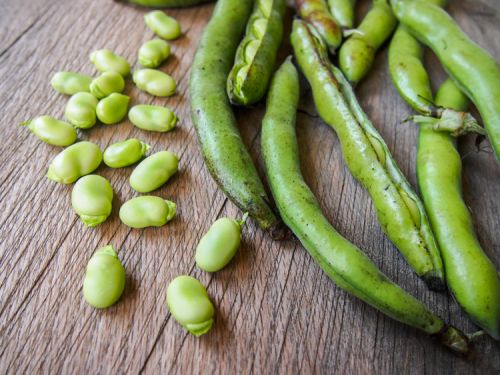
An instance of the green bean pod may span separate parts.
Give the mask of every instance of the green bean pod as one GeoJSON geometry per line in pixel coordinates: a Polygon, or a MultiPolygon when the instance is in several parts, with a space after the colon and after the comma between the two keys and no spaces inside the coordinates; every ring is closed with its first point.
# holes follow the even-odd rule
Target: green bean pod
{"type": "MultiPolygon", "coordinates": [[[[462,198],[461,187],[461,158],[456,148],[454,139],[448,134],[436,132],[424,123],[420,126],[417,156],[417,172],[419,188],[437,240],[439,244],[444,263],[447,283],[456,300],[477,325],[496,339],[500,339],[500,281],[495,267],[482,249],[475,234],[471,216],[462,198]]],[[[453,82],[448,80],[440,88],[436,97],[436,104],[463,112],[468,106],[468,100],[453,82]]]]}
{"type": "Polygon", "coordinates": [[[267,89],[276,60],[277,53],[283,36],[283,19],[286,6],[286,0],[256,0],[252,14],[246,26],[246,33],[237,50],[234,64],[227,81],[227,92],[230,100],[233,104],[250,105],[255,103],[262,99],[267,89]]]}
{"type": "Polygon", "coordinates": [[[352,88],[339,70],[329,62],[325,46],[320,38],[315,35],[315,30],[309,27],[303,22],[295,20],[293,27],[292,43],[298,62],[311,86],[316,107],[321,118],[335,130],[340,141],[345,162],[352,174],[370,194],[382,227],[389,238],[397,247],[417,274],[424,279],[430,288],[439,290],[444,288],[444,278],[442,260],[423,205],[393,159],[387,146],[357,102],[352,88]]]}
{"type": "Polygon", "coordinates": [[[218,0],[212,16],[201,38],[191,71],[190,84],[191,111],[194,124],[207,168],[218,185],[235,204],[257,222],[260,227],[267,230],[275,237],[280,235],[281,222],[275,215],[269,204],[269,200],[250,155],[244,145],[236,125],[236,120],[227,97],[226,88],[226,80],[232,64],[236,50],[252,8],[253,0],[218,0]]]}
{"type": "Polygon", "coordinates": [[[389,0],[373,0],[372,8],[366,15],[359,26],[352,33],[339,50],[339,64],[340,68],[348,80],[353,84],[357,83],[366,76],[373,64],[376,52],[389,37],[396,26],[397,21],[389,4],[389,0]]]}
{"type": "Polygon", "coordinates": [[[54,74],[51,80],[51,86],[57,91],[63,94],[70,95],[75,94],[79,92],[90,92],[90,85],[92,81],[92,77],[84,74],[72,72],[58,72],[54,74]]]}
{"type": "Polygon", "coordinates": [[[165,200],[156,196],[141,196],[129,200],[122,205],[119,212],[120,220],[129,227],[139,229],[147,227],[159,227],[164,225],[173,219],[176,213],[176,205],[173,201],[165,200]]]}
{"type": "Polygon", "coordinates": [[[296,9],[300,17],[312,25],[313,25],[328,47],[332,55],[340,45],[342,41],[342,32],[340,27],[330,13],[329,14],[328,6],[324,0],[295,0],[296,9]]]}
{"type": "Polygon", "coordinates": [[[266,113],[263,120],[261,142],[266,171],[272,192],[284,221],[291,229],[305,248],[332,281],[344,290],[369,304],[396,320],[438,337],[444,345],[459,353],[467,352],[467,339],[457,330],[444,324],[442,320],[429,310],[420,302],[387,278],[365,254],[353,244],[339,234],[330,224],[323,214],[315,197],[304,180],[300,170],[299,153],[295,131],[295,123],[299,94],[299,81],[296,69],[288,59],[279,69],[272,80],[268,96],[266,113]]]}
{"type": "Polygon", "coordinates": [[[98,175],[88,175],[79,179],[74,186],[71,195],[71,203],[74,210],[80,217],[83,222],[86,226],[93,227],[105,221],[111,213],[112,209],[113,191],[112,186],[106,178],[98,175]]]}
{"type": "Polygon", "coordinates": [[[122,1],[143,6],[157,8],[175,8],[188,7],[208,2],[212,2],[214,0],[114,0],[120,2],[122,1]]]}
{"type": "Polygon", "coordinates": [[[21,123],[21,125],[25,126],[41,140],[51,145],[60,146],[68,146],[74,143],[77,138],[77,133],[74,127],[70,124],[66,122],[58,120],[50,116],[43,115],[45,116],[39,116],[31,120],[21,123]]]}
{"type": "Polygon", "coordinates": [[[449,15],[446,11],[435,5],[420,1],[391,0],[395,14],[401,23],[420,41],[432,49],[450,76],[472,101],[478,109],[483,121],[494,151],[498,161],[500,157],[500,67],[493,57],[469,38],[449,15]]]}
{"type": "Polygon", "coordinates": [[[337,22],[341,28],[346,29],[352,29],[354,24],[355,14],[354,8],[357,0],[329,0],[328,4],[330,12],[333,17],[337,22]]]}
{"type": "Polygon", "coordinates": [[[103,160],[106,165],[112,168],[119,168],[128,166],[133,164],[140,160],[146,153],[150,147],[149,145],[135,138],[132,138],[127,140],[115,143],[108,146],[103,153],[103,160]]]}

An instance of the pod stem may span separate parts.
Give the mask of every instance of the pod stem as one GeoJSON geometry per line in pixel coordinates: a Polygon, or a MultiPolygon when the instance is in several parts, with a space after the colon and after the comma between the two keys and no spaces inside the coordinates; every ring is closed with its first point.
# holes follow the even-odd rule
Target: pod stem
{"type": "Polygon", "coordinates": [[[466,356],[469,352],[469,340],[468,336],[459,330],[454,327],[445,325],[441,331],[435,334],[435,336],[439,341],[442,344],[448,348],[453,352],[461,356],[466,356]]]}
{"type": "Polygon", "coordinates": [[[405,121],[412,121],[421,126],[430,126],[434,131],[441,132],[446,132],[455,137],[470,133],[474,133],[482,135],[486,134],[484,128],[478,124],[474,117],[469,113],[457,111],[450,109],[443,109],[436,117],[417,115],[408,117],[405,121]]]}
{"type": "Polygon", "coordinates": [[[236,224],[240,227],[240,231],[241,231],[243,227],[246,222],[249,215],[249,213],[247,212],[245,212],[242,217],[241,220],[235,220],[236,224]]]}

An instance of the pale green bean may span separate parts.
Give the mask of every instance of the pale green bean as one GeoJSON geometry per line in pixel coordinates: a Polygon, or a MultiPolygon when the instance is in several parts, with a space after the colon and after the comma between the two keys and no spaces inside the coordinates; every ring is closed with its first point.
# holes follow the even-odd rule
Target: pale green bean
{"type": "Polygon", "coordinates": [[[105,149],[103,156],[103,160],[106,165],[113,168],[119,168],[128,166],[134,164],[142,158],[148,150],[150,146],[147,144],[135,138],[134,138],[112,144],[105,149]]]}
{"type": "Polygon", "coordinates": [[[149,105],[136,105],[130,109],[128,116],[130,121],[137,127],[144,130],[163,132],[171,131],[176,126],[178,119],[173,111],[165,107],[149,105]]]}
{"type": "Polygon", "coordinates": [[[159,227],[164,225],[171,220],[172,220],[176,213],[176,205],[173,201],[165,200],[156,196],[141,196],[132,199],[124,203],[120,209],[119,214],[120,220],[127,226],[138,229],[148,227],[159,227]]]}
{"type": "Polygon", "coordinates": [[[178,170],[178,156],[171,152],[167,151],[160,151],[146,158],[135,168],[130,177],[130,184],[135,191],[142,193],[147,193],[156,190],[167,182],[178,170]]]}
{"type": "Polygon", "coordinates": [[[97,175],[88,175],[79,179],[73,187],[71,198],[71,203],[74,210],[80,217],[83,222],[86,226],[93,227],[105,221],[110,214],[112,210],[113,190],[108,180],[101,176],[97,175]]]}
{"type": "Polygon", "coordinates": [[[108,72],[104,72],[98,77],[93,80],[90,85],[90,91],[96,98],[100,99],[108,96],[113,93],[122,93],[125,87],[125,82],[121,74],[113,71],[108,72]]]}
{"type": "Polygon", "coordinates": [[[90,92],[90,85],[92,81],[92,77],[84,74],[72,72],[58,72],[54,74],[51,80],[51,86],[57,91],[63,94],[70,95],[75,94],[79,92],[90,92]]]}
{"type": "Polygon", "coordinates": [[[174,94],[176,90],[176,83],[174,79],[169,75],[161,71],[152,69],[139,69],[134,72],[133,76],[133,80],[136,85],[139,89],[144,91],[152,95],[160,97],[165,97],[170,96],[174,94]]]}
{"type": "Polygon", "coordinates": [[[80,92],[72,95],[65,107],[65,117],[71,124],[78,128],[87,129],[93,127],[96,122],[96,109],[98,101],[92,94],[85,92],[80,92]]]}
{"type": "Polygon", "coordinates": [[[96,69],[101,72],[108,72],[112,71],[120,74],[125,78],[130,72],[130,65],[126,59],[116,54],[108,49],[101,49],[91,53],[90,58],[91,62],[95,65],[96,69]]]}
{"type": "Polygon", "coordinates": [[[181,28],[179,22],[162,11],[157,10],[147,13],[144,17],[145,23],[155,34],[166,40],[170,40],[178,38],[181,34],[181,28]]]}
{"type": "Polygon", "coordinates": [[[96,110],[97,118],[104,124],[114,124],[120,122],[127,114],[128,109],[129,97],[125,95],[117,93],[113,93],[108,96],[100,100],[97,106],[96,110]]]}
{"type": "Polygon", "coordinates": [[[57,146],[68,146],[74,143],[77,138],[77,133],[74,127],[70,124],[66,122],[58,120],[50,116],[44,116],[39,116],[31,120],[21,123],[26,127],[41,140],[49,144],[57,146]]]}
{"type": "Polygon", "coordinates": [[[140,64],[145,67],[150,68],[156,68],[162,64],[170,55],[171,51],[170,43],[160,39],[154,39],[144,43],[140,48],[138,52],[138,59],[140,64]]]}

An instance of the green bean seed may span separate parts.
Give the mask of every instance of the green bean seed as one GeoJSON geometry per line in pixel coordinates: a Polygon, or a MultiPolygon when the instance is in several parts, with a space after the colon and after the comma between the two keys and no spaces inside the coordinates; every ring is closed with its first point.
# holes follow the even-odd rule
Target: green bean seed
{"type": "Polygon", "coordinates": [[[100,164],[102,160],[102,152],[96,144],[86,141],[81,141],[70,146],[61,152],[52,160],[47,173],[47,177],[51,180],[65,184],[69,184],[75,181],[82,176],[92,173],[100,164]]]}
{"type": "Polygon", "coordinates": [[[157,189],[167,182],[171,176],[178,172],[178,156],[171,152],[167,151],[160,151],[146,158],[135,168],[130,177],[130,184],[135,191],[142,193],[146,193],[157,189]]]}
{"type": "Polygon", "coordinates": [[[204,286],[196,279],[190,276],[179,276],[172,280],[167,289],[167,305],[170,312],[179,324],[192,334],[198,337],[208,332],[213,325],[214,309],[213,305],[210,300],[207,292],[204,286]]]}
{"type": "Polygon", "coordinates": [[[171,131],[176,126],[178,119],[172,110],[166,107],[149,105],[136,105],[130,109],[128,116],[130,121],[137,127],[144,130],[163,132],[171,131]]]}
{"type": "Polygon", "coordinates": [[[122,57],[107,49],[101,49],[91,53],[90,58],[91,62],[95,65],[96,69],[101,72],[108,72],[112,71],[120,74],[125,78],[130,72],[130,65],[125,58],[122,57]]]}
{"type": "Polygon", "coordinates": [[[78,128],[87,129],[93,127],[96,122],[96,109],[98,101],[92,94],[85,92],[80,92],[71,96],[65,107],[65,117],[71,124],[78,128]]]}
{"type": "Polygon", "coordinates": [[[142,158],[148,150],[150,146],[147,144],[135,138],[134,138],[112,144],[105,149],[103,156],[103,160],[106,165],[113,168],[119,168],[128,166],[134,164],[142,158]]]}
{"type": "Polygon", "coordinates": [[[90,259],[86,269],[83,285],[83,294],[87,303],[96,308],[106,308],[114,304],[122,295],[125,285],[126,278],[125,271],[115,251],[110,244],[96,251],[90,259]]]}
{"type": "Polygon", "coordinates": [[[165,200],[156,196],[141,196],[132,199],[124,203],[120,209],[119,216],[122,222],[127,226],[138,229],[148,227],[159,227],[164,225],[171,220],[172,220],[176,213],[176,205],[173,201],[165,200]]]}
{"type": "Polygon", "coordinates": [[[178,38],[181,34],[181,28],[179,22],[162,11],[157,10],[147,13],[144,17],[145,23],[155,34],[164,39],[169,40],[178,38]]]}
{"type": "Polygon", "coordinates": [[[74,127],[70,124],[66,122],[58,120],[50,116],[44,116],[39,116],[29,121],[23,122],[22,125],[24,125],[41,140],[49,144],[57,146],[69,146],[75,142],[77,138],[77,133],[74,127]]]}
{"type": "Polygon", "coordinates": [[[141,69],[135,71],[133,75],[133,80],[136,85],[139,89],[144,91],[150,94],[155,96],[162,97],[170,96],[174,94],[176,90],[176,83],[174,79],[169,75],[161,71],[152,69],[141,69]]]}
{"type": "Polygon", "coordinates": [[[62,94],[71,95],[75,94],[79,92],[90,92],[90,85],[92,81],[92,77],[84,74],[72,72],[58,72],[54,74],[51,80],[51,84],[54,89],[62,94]]]}
{"type": "Polygon", "coordinates": [[[242,220],[236,220],[229,218],[222,218],[215,221],[206,234],[202,238],[197,246],[195,259],[198,267],[208,272],[215,272],[220,270],[226,266],[233,258],[240,245],[242,228],[249,214],[245,214],[242,220]]]}
{"type": "Polygon", "coordinates": [[[83,222],[86,226],[93,227],[105,221],[111,213],[113,196],[113,189],[107,179],[98,175],[88,175],[79,179],[73,187],[71,198],[71,203],[74,210],[80,217],[83,222]]]}
{"type": "Polygon", "coordinates": [[[125,82],[121,74],[113,71],[108,72],[104,72],[98,77],[93,80],[90,85],[90,91],[96,98],[100,99],[105,97],[113,93],[122,93],[125,87],[125,82]]]}
{"type": "Polygon", "coordinates": [[[163,40],[159,39],[154,39],[144,43],[140,48],[138,54],[138,59],[140,64],[145,67],[150,68],[155,68],[159,66],[169,57],[171,52],[171,48],[169,43],[163,40]]]}
{"type": "Polygon", "coordinates": [[[96,111],[97,117],[102,123],[107,124],[114,124],[120,122],[127,114],[128,109],[129,97],[125,95],[117,93],[113,93],[108,96],[100,100],[97,106],[96,111]]]}

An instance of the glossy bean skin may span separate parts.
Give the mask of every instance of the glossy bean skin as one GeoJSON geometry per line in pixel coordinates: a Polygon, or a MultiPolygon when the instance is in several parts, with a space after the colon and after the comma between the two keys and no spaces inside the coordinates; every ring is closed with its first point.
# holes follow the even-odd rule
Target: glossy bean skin
{"type": "Polygon", "coordinates": [[[228,198],[244,212],[249,212],[249,216],[257,222],[260,227],[271,232],[274,237],[280,236],[281,223],[269,206],[269,200],[250,155],[243,143],[236,124],[236,120],[227,97],[226,88],[226,81],[233,62],[235,52],[239,43],[252,8],[252,0],[218,0],[211,19],[206,27],[199,44],[191,71],[189,91],[191,100],[191,114],[206,165],[211,175],[228,198]]]}
{"type": "Polygon", "coordinates": [[[114,0],[117,1],[123,1],[143,6],[156,8],[159,7],[171,8],[184,7],[188,7],[204,3],[214,1],[212,0],[114,0]]]}
{"type": "Polygon", "coordinates": [[[148,150],[150,146],[136,138],[132,138],[127,140],[115,143],[108,146],[103,153],[103,160],[106,165],[112,168],[120,168],[132,165],[142,159],[148,150]]]}
{"type": "Polygon", "coordinates": [[[130,73],[130,65],[126,59],[116,54],[108,49],[100,49],[102,50],[97,50],[91,53],[90,57],[90,61],[94,64],[97,70],[101,72],[109,72],[113,71],[118,73],[125,77],[130,73]]]}
{"type": "Polygon", "coordinates": [[[335,130],[340,141],[345,162],[351,173],[369,193],[377,213],[378,219],[385,233],[397,247],[417,274],[424,279],[430,288],[439,290],[444,288],[444,275],[441,257],[422,203],[393,159],[387,146],[359,105],[351,87],[339,70],[329,62],[325,48],[320,38],[316,36],[314,30],[301,21],[295,21],[292,34],[292,43],[297,60],[312,89],[314,101],[320,117],[335,130]]]}
{"type": "Polygon", "coordinates": [[[175,93],[176,89],[176,83],[174,79],[169,75],[163,72],[158,70],[151,69],[145,68],[147,69],[140,69],[135,71],[133,75],[133,80],[137,87],[142,90],[152,95],[160,97],[164,97],[171,96],[175,93]]]}
{"type": "Polygon", "coordinates": [[[163,40],[159,39],[154,39],[144,43],[140,48],[138,52],[138,60],[141,65],[148,68],[157,68],[169,57],[171,52],[171,48],[169,43],[163,40]]]}
{"type": "Polygon", "coordinates": [[[47,177],[53,181],[65,184],[69,184],[75,182],[78,178],[91,173],[99,166],[102,160],[102,152],[96,144],[86,141],[81,141],[68,147],[59,153],[52,161],[48,169],[47,177]]]}
{"type": "Polygon", "coordinates": [[[329,9],[331,14],[341,28],[346,29],[352,29],[354,22],[355,15],[354,8],[357,0],[329,0],[328,3],[329,9]]]}
{"type": "Polygon", "coordinates": [[[112,209],[113,190],[108,180],[101,176],[97,175],[88,175],[79,179],[75,184],[72,191],[71,199],[71,203],[74,210],[80,217],[83,223],[89,227],[94,227],[105,221],[111,213],[112,209]]]}
{"type": "Polygon", "coordinates": [[[380,47],[390,36],[397,24],[397,21],[393,13],[388,0],[374,0],[372,7],[364,18],[361,23],[341,47],[339,53],[339,66],[346,77],[352,84],[355,84],[365,77],[371,68],[377,51],[380,47]]]}
{"type": "Polygon", "coordinates": [[[92,81],[92,77],[84,74],[72,72],[58,72],[54,74],[51,80],[51,86],[57,91],[63,94],[70,95],[75,94],[79,92],[90,92],[90,85],[92,81]]]}
{"type": "Polygon", "coordinates": [[[177,115],[167,107],[148,105],[135,105],[130,110],[128,116],[130,121],[137,127],[144,130],[160,132],[167,132],[175,128],[178,121],[177,115]]]}
{"type": "MultiPolygon", "coordinates": [[[[453,138],[446,133],[438,132],[422,124],[419,131],[417,158],[417,172],[419,188],[443,257],[447,283],[456,300],[474,322],[495,339],[500,339],[500,281],[495,267],[482,249],[475,234],[471,216],[462,196],[461,188],[462,184],[461,177],[462,162],[453,138]]],[[[436,96],[436,104],[448,108],[452,108],[458,111],[465,111],[468,106],[468,100],[452,81],[448,80],[441,87],[436,96]]]]}
{"type": "Polygon", "coordinates": [[[139,229],[147,227],[160,227],[172,220],[176,212],[176,205],[173,201],[165,200],[156,196],[141,196],[129,200],[122,205],[119,212],[120,220],[129,227],[139,229]]]}
{"type": "Polygon", "coordinates": [[[167,289],[167,307],[172,315],[180,325],[193,335],[198,337],[208,332],[211,328],[213,324],[214,308],[210,300],[207,292],[204,286],[196,279],[190,276],[183,275],[177,277],[171,281],[167,289]]]}
{"type": "Polygon", "coordinates": [[[113,93],[122,93],[125,87],[125,82],[122,75],[116,72],[110,71],[112,72],[104,72],[98,77],[93,80],[90,85],[90,93],[96,97],[97,99],[101,99],[113,93]]]}
{"type": "Polygon", "coordinates": [[[22,123],[21,125],[25,126],[42,141],[51,145],[65,147],[74,143],[77,139],[77,133],[74,127],[69,123],[55,119],[54,117],[43,115],[22,123]]]}
{"type": "Polygon", "coordinates": [[[146,158],[135,168],[130,177],[130,184],[135,191],[142,193],[147,193],[157,189],[166,183],[178,170],[178,156],[171,152],[167,151],[160,151],[146,158]]]}
{"type": "Polygon", "coordinates": [[[162,11],[157,10],[147,13],[144,17],[145,23],[155,34],[164,39],[169,40],[178,38],[181,34],[181,28],[179,22],[162,11]]]}
{"type": "Polygon", "coordinates": [[[467,340],[459,334],[451,338],[450,334],[458,333],[454,328],[445,326],[442,320],[429,310],[424,305],[386,277],[368,257],[353,244],[339,234],[331,225],[323,214],[319,204],[303,178],[300,169],[299,152],[295,130],[296,115],[299,98],[299,80],[297,71],[288,59],[279,69],[272,80],[268,96],[266,111],[262,125],[261,143],[265,167],[271,190],[283,219],[300,241],[304,247],[332,281],[349,293],[357,297],[396,320],[436,336],[447,346],[460,352],[467,352],[467,340]]]}
{"type": "Polygon", "coordinates": [[[108,96],[100,100],[96,108],[96,115],[100,122],[107,125],[111,124],[115,124],[119,122],[125,118],[127,114],[128,110],[129,96],[117,93],[113,93],[108,96]]]}
{"type": "Polygon", "coordinates": [[[65,107],[65,117],[71,124],[78,128],[87,129],[93,127],[96,123],[96,109],[98,101],[92,94],[85,92],[80,92],[71,96],[65,107]]]}
{"type": "Polygon", "coordinates": [[[201,239],[196,249],[195,260],[198,267],[207,272],[216,272],[224,268],[232,259],[236,253],[240,245],[242,228],[246,219],[246,214],[241,221],[225,217],[221,218],[214,222],[205,235],[201,239]]]}
{"type": "Polygon", "coordinates": [[[257,0],[247,25],[245,35],[237,50],[234,64],[228,77],[227,90],[230,101],[234,104],[245,105],[255,104],[265,95],[276,60],[277,54],[283,36],[283,19],[286,6],[286,0],[257,0]]]}
{"type": "Polygon", "coordinates": [[[126,278],[125,271],[115,251],[110,244],[96,251],[90,259],[87,266],[83,283],[83,294],[87,303],[96,308],[105,308],[109,307],[118,301],[124,291],[126,278]]]}
{"type": "Polygon", "coordinates": [[[491,143],[498,161],[500,157],[500,69],[499,65],[491,55],[471,40],[460,28],[447,12],[434,4],[418,1],[392,0],[393,9],[400,22],[420,41],[432,49],[450,76],[472,101],[478,109],[486,128],[491,143]]]}

